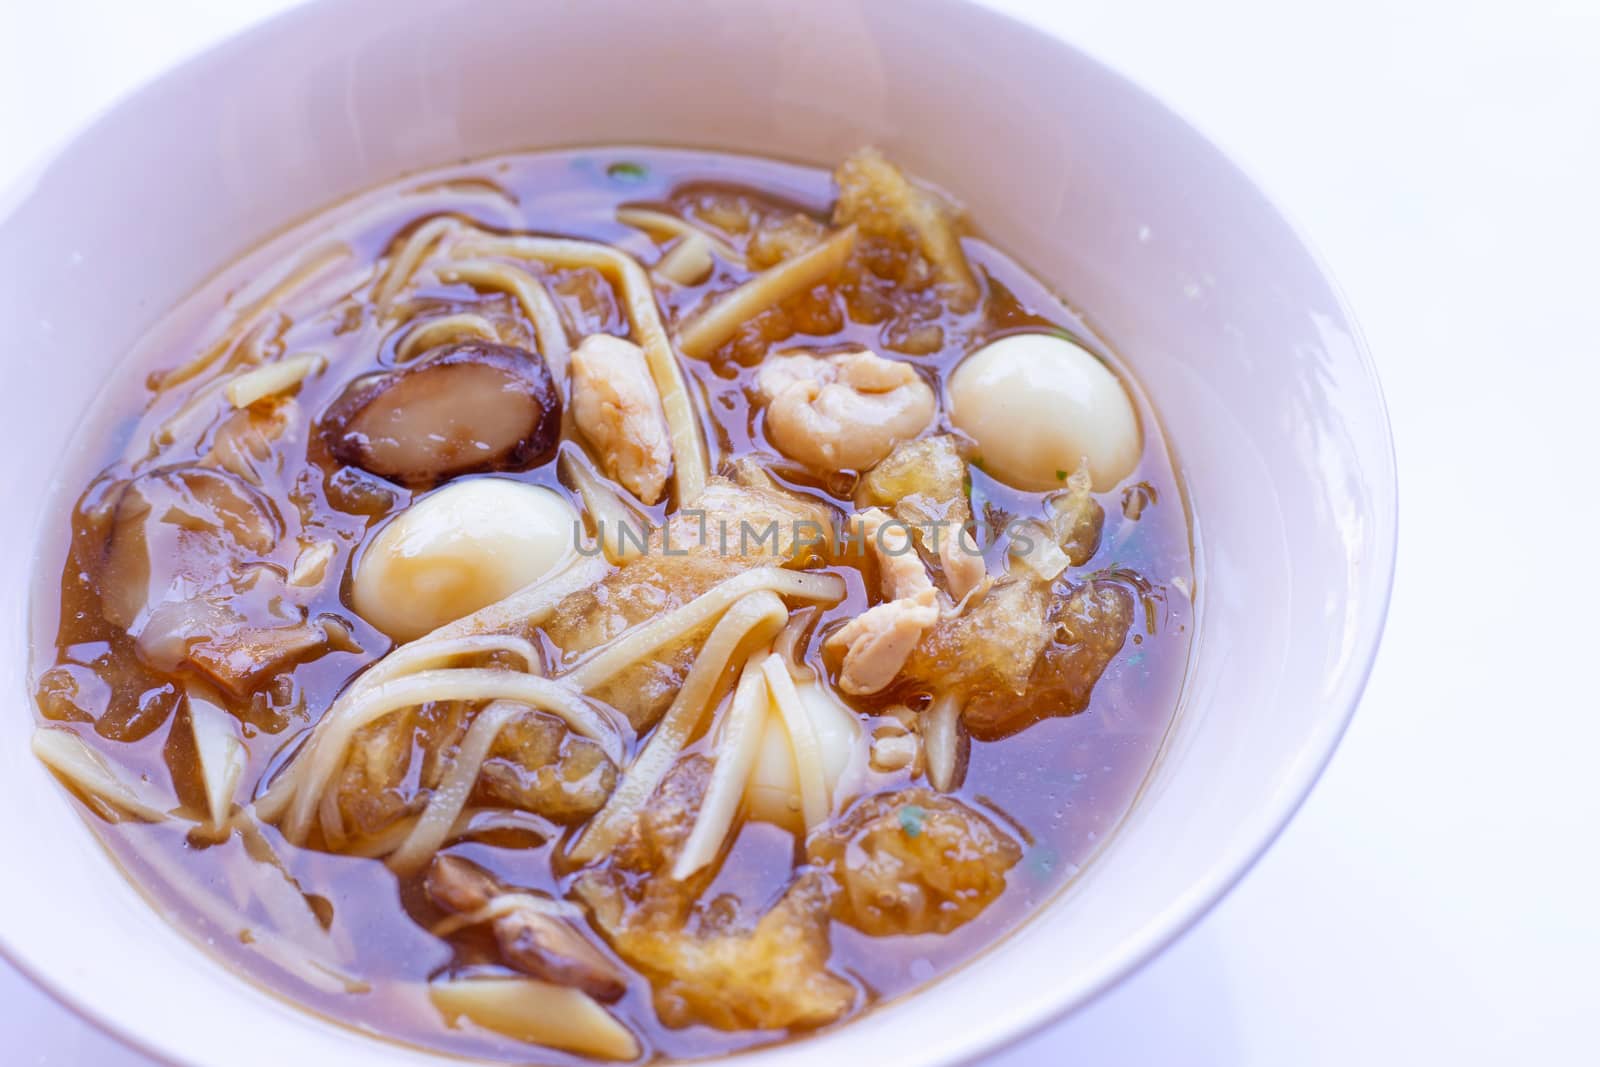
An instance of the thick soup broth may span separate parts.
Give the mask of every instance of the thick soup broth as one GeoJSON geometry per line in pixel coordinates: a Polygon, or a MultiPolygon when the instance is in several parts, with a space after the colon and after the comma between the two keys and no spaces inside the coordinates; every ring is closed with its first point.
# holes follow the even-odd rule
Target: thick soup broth
{"type": "Polygon", "coordinates": [[[40,754],[69,785],[107,846],[166,917],[260,984],[329,1017],[424,1048],[514,1062],[709,1056],[835,1025],[950,971],[1017,926],[1089,860],[1131,805],[1174,713],[1188,653],[1193,577],[1187,508],[1158,422],[1133,378],[1083,319],[945,203],[869,152],[829,171],[713,153],[626,148],[511,155],[430,172],[339,204],[254,251],[176,308],[132,352],[83,432],[97,473],[59,525],[60,592],[35,604],[40,754]],[[1050,425],[977,396],[1047,373],[1056,357],[1112,370],[1083,396],[1120,396],[1128,419],[1058,407],[1050,425]]]}

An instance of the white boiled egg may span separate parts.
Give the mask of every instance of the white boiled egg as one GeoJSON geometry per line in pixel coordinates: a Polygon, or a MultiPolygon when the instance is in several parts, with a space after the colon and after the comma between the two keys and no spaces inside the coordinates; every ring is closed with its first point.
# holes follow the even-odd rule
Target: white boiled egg
{"type": "Polygon", "coordinates": [[[548,573],[574,550],[578,515],[571,503],[554,491],[501,478],[484,477],[454,482],[416,501],[383,526],[362,552],[352,583],[353,607],[364,619],[397,641],[410,640],[499,600],[548,573]]]}
{"type": "Polygon", "coordinates": [[[1056,490],[1086,459],[1095,491],[1108,491],[1135,469],[1142,447],[1139,423],[1129,397],[1114,373],[1089,351],[1057,335],[1031,333],[1004,337],[974,352],[957,367],[949,383],[950,414],[955,426],[977,443],[983,469],[1007,484],[1026,490],[1056,490]]]}
{"type": "MultiPolygon", "coordinates": [[[[803,829],[802,807],[794,755],[783,718],[774,705],[769,714],[757,758],[745,791],[751,817],[798,830],[803,829]]],[[[796,689],[818,741],[819,753],[829,797],[835,799],[854,788],[854,782],[864,771],[859,760],[861,728],[854,712],[824,685],[817,682],[797,682],[796,689]]]]}

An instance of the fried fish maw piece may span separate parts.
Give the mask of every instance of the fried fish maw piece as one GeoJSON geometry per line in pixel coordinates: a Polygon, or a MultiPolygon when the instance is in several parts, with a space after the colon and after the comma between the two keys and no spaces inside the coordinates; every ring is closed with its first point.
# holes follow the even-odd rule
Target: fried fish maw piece
{"type": "Polygon", "coordinates": [[[1135,600],[1129,590],[1114,582],[1091,580],[1053,601],[1044,632],[1047,639],[1021,693],[992,690],[976,692],[963,707],[962,720],[974,737],[984,741],[1005,738],[1047,717],[1075,715],[1088,708],[1095,685],[1124,644],[1134,618],[1135,600]]]}
{"type": "Polygon", "coordinates": [[[917,186],[875,148],[865,147],[852,154],[834,172],[839,191],[833,215],[834,225],[857,225],[864,236],[890,241],[919,255],[932,269],[946,303],[956,312],[969,311],[976,305],[980,291],[960,243],[957,212],[934,193],[917,186]]]}
{"type": "Polygon", "coordinates": [[[856,988],[830,970],[829,914],[835,889],[831,879],[816,872],[801,873],[772,907],[759,916],[732,913],[733,908],[697,905],[714,872],[706,868],[681,881],[667,876],[690,835],[707,786],[711,764],[702,756],[680,759],[624,837],[601,864],[582,873],[575,886],[577,896],[591,907],[594,921],[620,955],[652,978],[656,1011],[667,1026],[680,1027],[700,1023],[722,1030],[813,1028],[842,1017],[856,1004],[856,988]]]}

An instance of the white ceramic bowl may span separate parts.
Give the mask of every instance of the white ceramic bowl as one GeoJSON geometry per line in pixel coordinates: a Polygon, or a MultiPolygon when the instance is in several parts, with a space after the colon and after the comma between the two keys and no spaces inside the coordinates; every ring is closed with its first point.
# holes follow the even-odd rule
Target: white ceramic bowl
{"type": "Polygon", "coordinates": [[[1282,828],[1329,757],[1355,705],[1381,632],[1394,559],[1396,485],[1385,415],[1372,367],[1330,282],[1296,234],[1244,176],[1162,105],[1060,42],[986,10],[951,0],[715,0],[690,5],[615,1],[456,4],[419,0],[330,0],[288,13],[176,69],[100,118],[12,197],[0,223],[0,317],[7,343],[1,405],[7,514],[0,526],[0,583],[12,590],[0,619],[0,687],[12,697],[0,724],[0,949],[51,991],[142,1049],[184,1063],[246,1067],[336,1063],[346,1066],[439,1062],[322,1022],[239,980],[159,919],[108,860],[60,789],[30,756],[27,599],[39,536],[60,537],[62,501],[51,499],[71,437],[98,384],[157,315],[254,242],[332,200],[413,169],[510,148],[612,142],[698,144],[827,163],[867,141],[963,198],[990,235],[1069,297],[1133,364],[1163,417],[1192,494],[1200,572],[1199,622],[1183,706],[1165,751],[1127,823],[1069,888],[1017,934],[930,988],[812,1040],[755,1054],[740,1063],[949,1063],[991,1048],[1075,1007],[1150,957],[1220,897],[1282,828]]]}

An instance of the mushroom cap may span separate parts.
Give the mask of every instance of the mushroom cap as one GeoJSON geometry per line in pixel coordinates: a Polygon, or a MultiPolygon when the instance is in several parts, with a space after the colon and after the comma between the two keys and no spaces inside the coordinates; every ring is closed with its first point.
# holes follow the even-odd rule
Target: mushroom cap
{"type": "Polygon", "coordinates": [[[561,399],[542,357],[518,347],[474,341],[451,345],[397,371],[367,377],[352,383],[320,419],[321,436],[330,453],[340,462],[414,488],[426,488],[465,473],[527,470],[551,458],[560,435],[561,399]]]}

